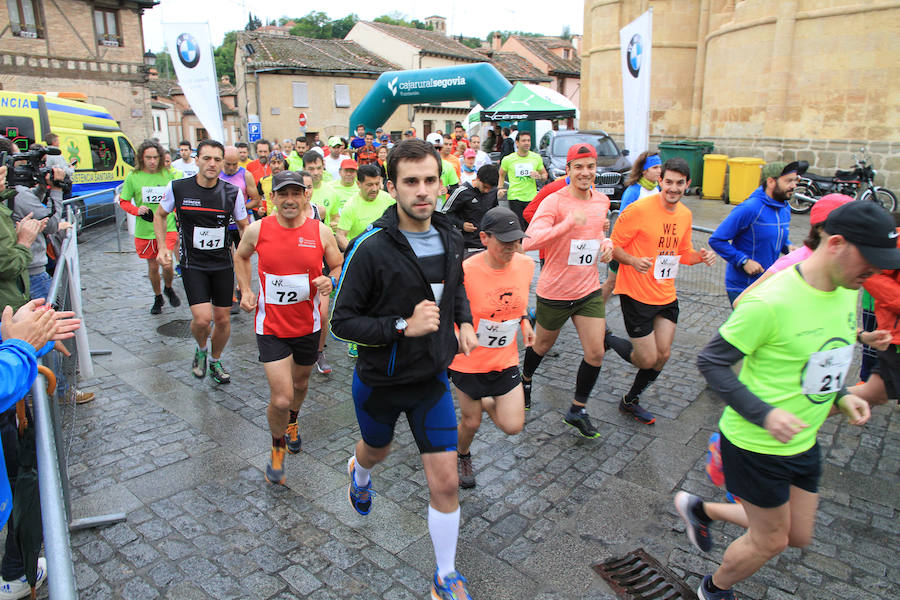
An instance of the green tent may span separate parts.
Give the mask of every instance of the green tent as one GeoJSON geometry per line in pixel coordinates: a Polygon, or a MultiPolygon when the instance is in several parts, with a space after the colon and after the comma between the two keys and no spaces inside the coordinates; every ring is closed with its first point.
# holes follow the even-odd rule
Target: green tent
{"type": "Polygon", "coordinates": [[[576,117],[577,110],[571,102],[561,103],[546,98],[552,90],[517,82],[509,92],[502,98],[486,108],[477,107],[468,116],[468,122],[488,121],[492,122],[507,121],[526,121],[563,119],[576,117]]]}

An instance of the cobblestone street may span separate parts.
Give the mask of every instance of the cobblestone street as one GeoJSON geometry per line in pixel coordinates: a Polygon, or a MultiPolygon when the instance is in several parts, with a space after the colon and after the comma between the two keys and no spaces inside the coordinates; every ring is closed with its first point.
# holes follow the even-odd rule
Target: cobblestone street
{"type": "MultiPolygon", "coordinates": [[[[125,511],[127,522],[71,535],[81,599],[307,598],[311,600],[377,598],[392,600],[427,598],[434,561],[426,523],[427,490],[419,456],[406,424],[399,424],[393,452],[373,473],[374,507],[368,518],[357,515],[347,501],[346,461],[359,434],[350,393],[353,362],[341,343],[331,340],[326,351],[335,369],[329,377],[314,373],[299,419],[304,452],[286,459],[287,486],[268,486],[263,477],[270,441],[265,413],[268,390],[248,313],[236,316],[223,361],[233,377],[231,385],[219,386],[190,375],[194,340],[159,335],[158,326],[190,317],[180,280],[174,286],[184,304],[150,316],[151,295],[144,262],[134,254],[132,239],[123,231],[120,255],[112,225],[85,231],[79,239],[86,324],[93,349],[112,352],[95,358],[95,377],[80,384],[98,395],[94,402],[66,411],[65,432],[74,517],[125,511]]],[[[652,428],[619,415],[617,401],[631,384],[635,369],[609,352],[588,408],[602,438],[584,441],[561,421],[570,400],[581,349],[570,323],[535,377],[534,405],[521,435],[506,437],[486,417],[472,447],[478,487],[461,491],[462,521],[457,562],[476,600],[598,600],[616,597],[590,566],[641,546],[693,587],[719,563],[725,546],[739,534],[737,527],[713,525],[715,548],[706,556],[690,546],[671,501],[679,488],[716,500],[725,495],[708,481],[703,469],[706,444],[724,405],[708,391],[694,364],[695,356],[730,312],[725,295],[682,294],[681,316],[670,362],[641,400],[659,418],[652,428]]],[[[775,600],[794,598],[875,600],[900,596],[900,525],[900,411],[892,405],[877,408],[866,427],[852,427],[833,417],[819,432],[824,468],[815,540],[806,550],[790,549],[737,588],[739,598],[775,600]]],[[[726,207],[691,199],[696,225],[715,226],[726,207]]],[[[607,308],[613,330],[625,334],[617,299],[607,308]]],[[[794,243],[802,241],[809,218],[794,225],[794,243]]]]}

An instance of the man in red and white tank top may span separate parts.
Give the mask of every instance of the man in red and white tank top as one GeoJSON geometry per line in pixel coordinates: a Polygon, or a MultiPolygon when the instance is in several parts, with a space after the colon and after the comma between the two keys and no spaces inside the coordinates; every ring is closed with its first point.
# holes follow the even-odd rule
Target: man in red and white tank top
{"type": "Polygon", "coordinates": [[[309,204],[312,193],[312,176],[292,171],[283,171],[273,177],[272,198],[278,212],[251,224],[245,231],[235,255],[235,270],[242,294],[241,307],[248,312],[256,308],[255,328],[260,360],[264,366],[271,393],[267,414],[272,438],[272,454],[266,473],[267,482],[281,484],[285,483],[284,462],[285,452],[298,453],[302,447],[296,418],[306,395],[310,374],[317,358],[322,320],[319,308],[321,300],[330,294],[344,259],[329,227],[309,216],[309,204]],[[251,290],[251,256],[258,253],[259,297],[251,290]],[[328,266],[332,277],[323,275],[323,259],[328,266]]]}

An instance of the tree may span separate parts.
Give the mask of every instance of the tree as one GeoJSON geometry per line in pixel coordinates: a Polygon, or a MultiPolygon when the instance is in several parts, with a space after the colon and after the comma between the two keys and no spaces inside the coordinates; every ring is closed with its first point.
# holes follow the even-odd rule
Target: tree
{"type": "Polygon", "coordinates": [[[567,40],[571,40],[572,38],[571,30],[569,25],[565,25],[563,28],[562,33],[560,37],[563,39],[567,40]]]}
{"type": "Polygon", "coordinates": [[[407,19],[405,14],[398,11],[394,11],[390,13],[373,19],[374,22],[426,30],[433,30],[433,26],[425,23],[416,19],[410,20],[407,19]]]}
{"type": "Polygon", "coordinates": [[[332,21],[332,36],[337,39],[344,39],[346,36],[359,20],[359,17],[354,13],[352,13],[343,18],[332,21]]]}
{"type": "Polygon", "coordinates": [[[155,68],[160,78],[174,78],[175,76],[171,56],[167,50],[162,50],[156,53],[155,68]]]}
{"type": "Polygon", "coordinates": [[[505,43],[505,42],[510,36],[529,37],[543,37],[543,34],[537,33],[518,31],[497,31],[493,31],[487,34],[485,41],[492,42],[494,33],[501,33],[501,43],[505,43]]]}
{"type": "Polygon", "coordinates": [[[312,38],[325,39],[332,38],[332,23],[325,12],[317,11],[313,11],[302,17],[295,20],[295,24],[290,30],[290,35],[312,38]]]}
{"type": "Polygon", "coordinates": [[[231,31],[226,34],[221,45],[214,50],[214,57],[217,76],[221,79],[222,75],[228,75],[232,84],[235,80],[234,63],[236,43],[237,31],[231,31]]]}
{"type": "Polygon", "coordinates": [[[259,17],[255,17],[252,13],[248,13],[248,22],[245,27],[245,31],[252,31],[258,29],[262,26],[262,22],[259,17]]]}

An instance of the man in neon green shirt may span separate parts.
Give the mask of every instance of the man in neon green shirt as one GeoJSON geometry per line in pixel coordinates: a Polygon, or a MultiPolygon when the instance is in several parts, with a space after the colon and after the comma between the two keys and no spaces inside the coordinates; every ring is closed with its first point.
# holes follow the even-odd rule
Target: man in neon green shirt
{"type": "Polygon", "coordinates": [[[324,170],[324,161],[321,155],[314,150],[309,150],[302,157],[305,170],[311,175],[313,183],[313,190],[311,200],[311,204],[316,205],[322,218],[325,219],[334,197],[335,193],[331,185],[325,180],[325,176],[329,174],[324,170]]]}
{"type": "MultiPolygon", "coordinates": [[[[459,178],[453,164],[441,157],[441,186],[437,200],[436,213],[440,211],[449,195],[455,190],[459,183],[459,178]]],[[[426,141],[434,146],[439,156],[444,144],[444,140],[441,134],[437,133],[432,133],[427,136],[426,141]]]]}
{"type": "Polygon", "coordinates": [[[346,203],[340,213],[336,237],[339,248],[344,252],[350,241],[366,230],[367,226],[379,218],[389,206],[395,204],[395,200],[386,192],[382,188],[382,179],[380,171],[376,165],[368,164],[360,167],[357,174],[359,189],[359,194],[346,203]]]}
{"type": "Polygon", "coordinates": [[[531,136],[529,132],[521,131],[518,135],[516,141],[517,151],[504,157],[500,164],[500,188],[498,192],[498,199],[506,197],[509,202],[509,208],[517,215],[524,230],[529,225],[522,215],[525,208],[537,193],[537,182],[546,180],[548,176],[540,155],[531,151],[531,136]],[[503,189],[503,183],[508,176],[509,182],[509,190],[503,189]]]}
{"type": "Polygon", "coordinates": [[[675,506],[684,521],[690,541],[704,552],[712,548],[707,525],[713,520],[725,520],[747,528],[747,532],[730,545],[717,572],[703,579],[697,593],[701,600],[729,600],[735,597],[730,588],[754,573],[788,546],[803,547],[811,543],[818,499],[817,488],[821,467],[816,435],[833,406],[845,414],[852,425],[863,425],[870,416],[868,403],[847,389],[845,380],[852,362],[857,330],[858,291],[865,279],[883,269],[900,269],[900,253],[892,216],[874,203],[851,202],[834,210],[825,221],[825,236],[809,259],[781,272],[749,292],[698,358],[698,366],[710,385],[728,404],[720,421],[722,466],[727,490],[741,499],[741,505],[708,503],[683,491],[675,495],[675,506]],[[743,359],[740,375],[736,377],[730,367],[743,359]]]}
{"type": "Polygon", "coordinates": [[[356,182],[358,166],[355,160],[351,159],[345,159],[341,164],[340,175],[340,179],[327,184],[331,186],[333,194],[326,215],[326,224],[329,224],[333,231],[336,231],[340,212],[344,204],[359,193],[359,189],[356,182]]]}

